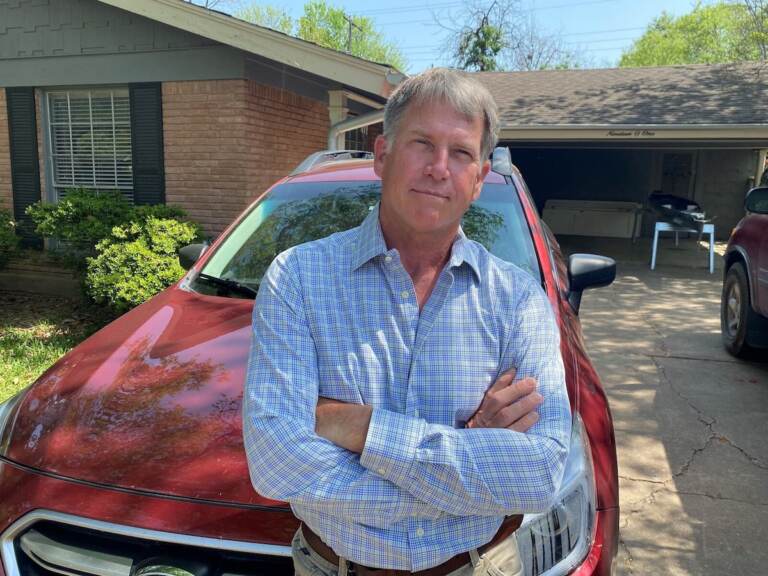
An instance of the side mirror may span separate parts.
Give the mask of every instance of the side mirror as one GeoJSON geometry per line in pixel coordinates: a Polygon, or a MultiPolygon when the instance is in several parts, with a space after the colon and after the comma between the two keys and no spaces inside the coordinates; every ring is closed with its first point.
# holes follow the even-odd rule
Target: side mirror
{"type": "Polygon", "coordinates": [[[745,200],[745,210],[750,213],[761,214],[768,214],[768,187],[760,187],[751,189],[748,193],[745,200]]]}
{"type": "Polygon", "coordinates": [[[180,264],[184,269],[189,270],[200,257],[208,246],[206,243],[198,243],[196,244],[191,244],[183,247],[178,250],[178,255],[180,264]]]}
{"type": "Polygon", "coordinates": [[[572,254],[568,261],[568,270],[570,290],[568,296],[569,304],[578,315],[582,294],[585,289],[601,287],[609,285],[614,281],[616,274],[616,264],[614,260],[603,256],[588,254],[572,254]]]}

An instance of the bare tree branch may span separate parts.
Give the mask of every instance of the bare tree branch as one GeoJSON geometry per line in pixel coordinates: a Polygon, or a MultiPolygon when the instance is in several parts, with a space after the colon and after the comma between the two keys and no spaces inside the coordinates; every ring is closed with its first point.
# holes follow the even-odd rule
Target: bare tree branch
{"type": "Polygon", "coordinates": [[[577,67],[585,63],[583,56],[576,50],[567,48],[559,33],[543,33],[533,17],[521,10],[519,0],[472,0],[458,12],[438,15],[433,13],[433,20],[449,33],[443,50],[452,56],[452,64],[463,69],[480,70],[530,70],[577,67]]]}

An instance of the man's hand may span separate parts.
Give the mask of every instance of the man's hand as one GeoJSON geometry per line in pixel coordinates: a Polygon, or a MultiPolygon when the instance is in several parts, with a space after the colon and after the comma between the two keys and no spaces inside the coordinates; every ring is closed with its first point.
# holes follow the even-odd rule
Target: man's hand
{"type": "Polygon", "coordinates": [[[535,391],[537,383],[534,378],[525,378],[518,381],[513,380],[517,370],[512,368],[501,375],[486,392],[479,408],[467,423],[466,428],[506,428],[519,432],[525,432],[538,421],[539,417],[536,408],[543,403],[543,397],[535,391]]]}
{"type": "Polygon", "coordinates": [[[346,403],[341,401],[320,397],[317,404],[316,413],[315,432],[320,436],[341,447],[356,453],[361,454],[364,448],[373,407],[364,405],[346,403]]]}

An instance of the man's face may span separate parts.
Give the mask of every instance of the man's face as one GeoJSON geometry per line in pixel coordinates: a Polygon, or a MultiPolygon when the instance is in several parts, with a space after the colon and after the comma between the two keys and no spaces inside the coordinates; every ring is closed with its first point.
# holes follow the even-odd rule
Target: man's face
{"type": "Polygon", "coordinates": [[[429,233],[450,236],[455,234],[462,216],[480,193],[484,178],[491,164],[481,156],[481,143],[483,132],[483,121],[481,117],[467,118],[445,103],[429,103],[410,106],[402,118],[393,143],[388,148],[382,135],[376,140],[374,170],[382,178],[381,216],[382,226],[386,224],[391,232],[418,235],[429,233]]]}

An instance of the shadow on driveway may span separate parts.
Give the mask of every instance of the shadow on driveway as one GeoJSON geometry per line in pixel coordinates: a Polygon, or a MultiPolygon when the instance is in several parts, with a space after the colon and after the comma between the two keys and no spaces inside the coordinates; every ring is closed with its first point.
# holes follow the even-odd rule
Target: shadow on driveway
{"type": "Polygon", "coordinates": [[[662,266],[652,273],[642,262],[620,262],[617,281],[610,287],[585,293],[580,313],[587,346],[605,386],[614,416],[620,473],[621,531],[620,574],[762,574],[768,561],[768,445],[768,364],[742,362],[727,355],[720,342],[719,308],[722,273],[709,274],[703,267],[662,266]]]}

